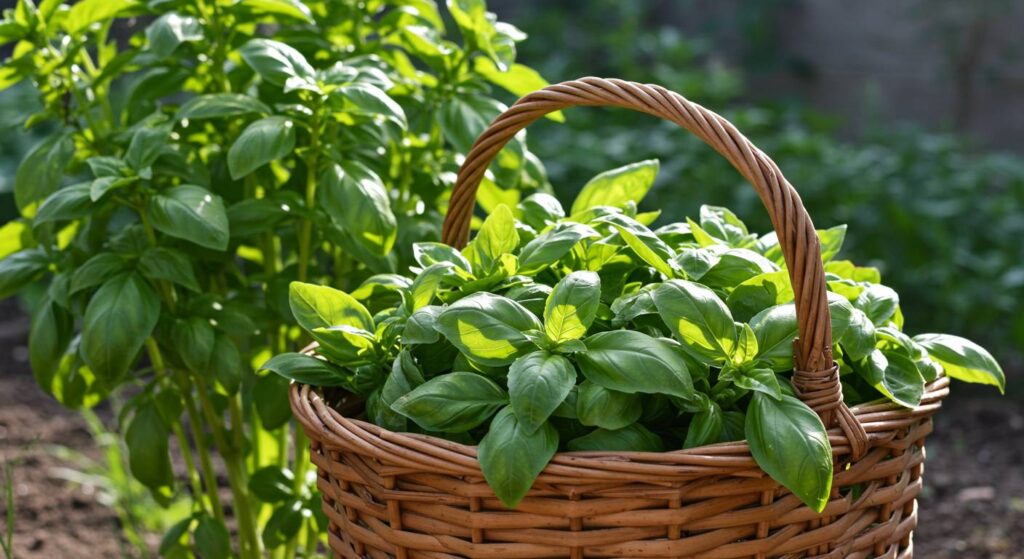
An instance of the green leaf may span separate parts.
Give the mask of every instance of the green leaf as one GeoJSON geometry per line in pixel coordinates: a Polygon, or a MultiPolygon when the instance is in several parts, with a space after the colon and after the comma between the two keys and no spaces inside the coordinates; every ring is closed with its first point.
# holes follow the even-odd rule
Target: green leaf
{"type": "MultiPolygon", "coordinates": [[[[702,205],[699,211],[700,226],[696,232],[696,236],[705,232],[709,235],[726,242],[730,246],[737,247],[742,246],[746,241],[749,233],[745,224],[728,208],[708,205],[702,205]]],[[[703,247],[706,242],[699,242],[703,247]]]]}
{"type": "Polygon", "coordinates": [[[590,227],[579,223],[559,223],[550,230],[545,232],[528,242],[519,253],[519,273],[528,275],[536,273],[557,262],[570,252],[580,241],[589,238],[597,237],[598,233],[590,227]]]}
{"type": "Polygon", "coordinates": [[[306,517],[303,513],[302,501],[297,500],[290,503],[275,505],[274,510],[263,529],[261,538],[265,546],[269,549],[277,548],[294,539],[297,535],[306,517]]]}
{"type": "Polygon", "coordinates": [[[48,197],[43,202],[39,207],[33,220],[35,226],[56,221],[77,219],[87,216],[92,211],[93,203],[90,194],[90,183],[80,183],[59,189],[48,197]]]}
{"type": "Polygon", "coordinates": [[[854,369],[870,384],[892,401],[904,407],[913,408],[919,405],[924,392],[925,380],[910,357],[900,352],[884,352],[880,350],[874,350],[866,358],[854,364],[854,369]]]}
{"type": "Polygon", "coordinates": [[[753,316],[770,307],[794,301],[794,294],[787,270],[780,270],[772,272],[761,273],[745,280],[734,288],[728,295],[726,302],[736,320],[745,321],[750,320],[753,316]]]}
{"type": "Polygon", "coordinates": [[[267,370],[293,381],[314,386],[349,386],[352,377],[342,369],[326,361],[308,355],[297,353],[284,353],[275,356],[261,366],[260,370],[267,370]]]}
{"type": "Polygon", "coordinates": [[[49,257],[40,249],[26,249],[12,254],[0,260],[0,298],[6,298],[19,291],[24,287],[35,280],[47,270],[49,263],[49,257]]]}
{"type": "Polygon", "coordinates": [[[369,331],[374,331],[374,323],[372,317],[364,306],[345,292],[330,287],[298,282],[291,282],[289,292],[289,302],[292,312],[300,326],[308,331],[340,325],[346,325],[369,331]]]}
{"type": "Polygon", "coordinates": [[[86,30],[86,28],[95,23],[105,21],[114,17],[134,4],[133,0],[82,0],[72,5],[63,21],[63,25],[70,35],[76,35],[86,30]]]}
{"type": "Polygon", "coordinates": [[[879,284],[869,284],[854,302],[854,306],[864,312],[876,326],[884,326],[895,313],[899,304],[899,298],[896,292],[889,287],[879,284]]]}
{"type": "Polygon", "coordinates": [[[288,395],[290,380],[278,375],[265,375],[257,378],[253,386],[252,393],[253,404],[263,426],[266,430],[274,430],[288,423],[292,415],[288,395]]]}
{"type": "MultiPolygon", "coordinates": [[[[501,71],[490,58],[479,56],[474,59],[474,71],[492,83],[519,97],[540,90],[549,85],[547,81],[535,70],[524,65],[516,63],[511,65],[507,70],[501,71]]],[[[557,122],[566,122],[561,110],[544,115],[550,119],[557,122]]]]}
{"type": "Polygon", "coordinates": [[[409,318],[402,333],[402,343],[407,345],[424,344],[429,344],[437,342],[440,338],[440,334],[436,328],[437,319],[443,309],[442,307],[434,305],[428,305],[415,311],[409,318]]]}
{"type": "Polygon", "coordinates": [[[204,515],[199,521],[194,534],[196,549],[200,557],[204,559],[228,559],[231,555],[229,532],[223,522],[209,516],[204,515]]]}
{"type": "Polygon", "coordinates": [[[542,351],[537,351],[516,359],[511,365],[508,376],[508,383],[511,406],[520,424],[527,432],[532,433],[541,427],[566,397],[576,382],[576,372],[571,362],[563,356],[542,351]]]}
{"type": "Polygon", "coordinates": [[[717,402],[709,401],[707,407],[696,414],[691,421],[683,445],[685,450],[719,442],[723,430],[724,422],[723,411],[717,402]]]}
{"type": "Polygon", "coordinates": [[[286,44],[268,39],[257,38],[250,40],[239,49],[240,54],[247,64],[251,67],[266,81],[275,85],[282,86],[291,78],[296,78],[314,84],[316,76],[315,71],[302,54],[292,47],[286,44]]]}
{"type": "Polygon", "coordinates": [[[33,203],[41,202],[58,190],[66,168],[72,159],[76,148],[69,132],[52,135],[33,147],[26,155],[19,165],[14,178],[14,196],[18,209],[25,215],[29,215],[28,210],[33,203]]]}
{"type": "Polygon", "coordinates": [[[75,270],[71,277],[68,294],[73,295],[82,291],[101,285],[115,276],[128,269],[128,263],[122,256],[109,252],[101,252],[91,257],[75,270]]]}
{"type": "Polygon", "coordinates": [[[242,178],[265,164],[289,155],[295,147],[296,135],[294,124],[290,118],[281,116],[271,116],[253,122],[246,127],[228,151],[227,161],[231,176],[235,180],[242,178]]]}
{"type": "Polygon", "coordinates": [[[484,476],[489,485],[505,506],[515,508],[527,494],[537,476],[541,473],[558,449],[558,433],[548,422],[531,434],[520,423],[509,406],[500,411],[492,421],[487,435],[481,440],[477,453],[484,476]]]}
{"type": "Polygon", "coordinates": [[[626,243],[640,259],[668,278],[672,278],[676,275],[667,261],[654,249],[632,231],[615,224],[615,228],[626,243]]]}
{"type": "Polygon", "coordinates": [[[596,318],[598,307],[600,303],[601,287],[600,277],[595,272],[577,271],[566,276],[555,285],[546,302],[544,314],[544,327],[548,339],[555,343],[582,338],[596,318]]]}
{"type": "Polygon", "coordinates": [[[407,119],[402,107],[397,103],[382,90],[374,85],[366,83],[353,83],[339,88],[334,92],[345,100],[343,110],[359,115],[377,118],[382,117],[397,123],[403,128],[407,128],[407,119]]]}
{"type": "Polygon", "coordinates": [[[409,350],[403,349],[395,360],[392,369],[381,390],[381,400],[388,407],[397,400],[425,382],[423,374],[409,350]]]}
{"type": "Polygon", "coordinates": [[[1005,392],[1005,375],[1000,366],[988,351],[969,340],[960,337],[944,334],[921,334],[912,339],[925,348],[931,358],[939,363],[943,368],[948,376],[967,382],[992,385],[998,387],[1001,392],[1005,392]]]}
{"type": "Polygon", "coordinates": [[[86,365],[100,378],[110,385],[126,373],[156,324],[160,313],[159,297],[150,285],[137,274],[131,273],[117,276],[103,284],[90,300],[85,312],[82,329],[81,354],[86,365]]]}
{"type": "Polygon", "coordinates": [[[661,452],[665,450],[661,437],[650,431],[638,422],[617,430],[598,429],[586,435],[570,440],[567,445],[569,451],[639,452],[661,452]]]}
{"type": "Polygon", "coordinates": [[[184,42],[196,42],[204,40],[202,24],[194,17],[180,15],[172,12],[163,15],[155,20],[146,30],[146,37],[151,51],[159,57],[166,57],[170,55],[184,42]]]}
{"type": "Polygon", "coordinates": [[[48,393],[52,393],[52,382],[60,367],[74,332],[74,318],[59,305],[47,298],[35,312],[32,318],[28,342],[30,366],[39,386],[48,393]]]}
{"type": "Polygon", "coordinates": [[[730,311],[714,292],[704,286],[684,280],[671,280],[664,283],[653,292],[653,298],[662,319],[687,351],[704,363],[718,363],[731,357],[737,342],[737,334],[730,311]]]}
{"type": "Polygon", "coordinates": [[[482,424],[500,408],[508,403],[508,394],[500,387],[492,381],[483,376],[468,372],[453,372],[433,378],[394,401],[390,406],[393,410],[414,421],[421,427],[429,431],[455,433],[468,431],[482,424]]]}
{"type": "Polygon", "coordinates": [[[215,332],[208,319],[197,317],[191,317],[187,319],[175,321],[171,334],[171,338],[174,348],[188,369],[196,373],[207,374],[210,360],[214,350],[215,332]]]}
{"type": "Polygon", "coordinates": [[[832,454],[827,432],[818,415],[798,399],[785,394],[780,401],[759,392],[755,392],[746,416],[745,433],[751,452],[758,464],[768,475],[791,491],[813,510],[820,513],[828,503],[833,479],[832,454]]]}
{"type": "Polygon", "coordinates": [[[469,261],[476,265],[481,274],[488,274],[494,269],[495,263],[502,255],[514,253],[519,243],[519,236],[515,226],[515,220],[511,211],[506,205],[502,204],[497,207],[486,219],[474,239],[463,252],[469,261]]]}
{"type": "Polygon", "coordinates": [[[183,239],[213,250],[225,251],[229,241],[229,225],[223,203],[220,197],[199,186],[191,185],[181,185],[167,190],[150,198],[147,210],[147,215],[152,226],[157,230],[172,237],[183,239]]]}
{"type": "Polygon", "coordinates": [[[168,446],[171,430],[154,405],[147,405],[139,408],[128,425],[125,435],[125,441],[128,451],[129,468],[133,476],[144,485],[152,490],[168,487],[173,483],[173,475],[168,446]]]}
{"type": "Polygon", "coordinates": [[[798,334],[795,306],[791,303],[768,308],[755,315],[749,323],[757,338],[758,344],[758,350],[757,361],[770,364],[774,370],[787,370],[793,368],[793,341],[798,334]]]}
{"type": "Polygon", "coordinates": [[[290,469],[276,466],[266,466],[252,473],[249,479],[248,487],[251,493],[255,495],[264,503],[279,503],[294,498],[295,475],[290,469]]]}
{"type": "Polygon", "coordinates": [[[643,412],[642,401],[639,395],[608,389],[587,379],[579,385],[576,402],[575,415],[583,425],[599,427],[608,430],[617,430],[628,426],[639,420],[643,412]]]}
{"type": "Polygon", "coordinates": [[[643,198],[653,184],[659,169],[659,162],[655,159],[639,162],[602,172],[587,182],[571,206],[570,214],[574,215],[591,208],[599,206],[609,206],[621,208],[626,208],[629,203],[638,204],[643,198]]]}
{"type": "Polygon", "coordinates": [[[736,386],[743,389],[762,393],[776,399],[782,398],[782,390],[778,379],[773,370],[766,368],[756,368],[748,370],[733,369],[727,368],[720,376],[721,379],[731,381],[736,386]]]}
{"type": "Polygon", "coordinates": [[[258,100],[247,95],[236,93],[212,93],[197,96],[190,99],[179,108],[176,115],[177,120],[187,119],[194,120],[238,116],[250,114],[267,114],[271,112],[270,108],[258,100]]]}
{"type": "Polygon", "coordinates": [[[147,278],[155,280],[165,280],[182,286],[198,294],[201,290],[193,270],[192,261],[181,251],[164,247],[150,247],[142,255],[138,263],[138,270],[147,278]]]}
{"type": "MultiPolygon", "coordinates": [[[[125,156],[125,162],[133,169],[140,171],[152,165],[167,145],[172,128],[169,124],[154,126],[143,126],[137,129],[133,135],[125,156]]],[[[93,200],[99,199],[94,194],[93,200]]]]}
{"type": "Polygon", "coordinates": [[[225,394],[229,396],[235,395],[241,387],[243,371],[242,355],[234,341],[227,334],[217,331],[213,351],[207,368],[212,374],[217,387],[225,394]]]}
{"type": "Polygon", "coordinates": [[[735,347],[730,359],[733,364],[738,365],[742,365],[754,361],[759,352],[759,347],[756,335],[749,324],[744,324],[736,323],[737,335],[737,343],[735,347]]]}
{"type": "Polygon", "coordinates": [[[610,389],[628,393],[666,394],[687,398],[693,394],[693,385],[685,361],[665,342],[637,331],[620,330],[598,333],[585,339],[586,351],[576,357],[581,370],[588,380],[610,389]]]}
{"type": "Polygon", "coordinates": [[[819,238],[821,246],[822,260],[826,263],[832,260],[840,251],[843,245],[845,238],[847,229],[847,225],[844,224],[824,230],[818,230],[817,235],[819,238]]]}
{"type": "Polygon", "coordinates": [[[237,5],[253,11],[254,13],[289,17],[309,23],[315,23],[310,10],[301,0],[241,0],[237,5]]]}
{"type": "MultiPolygon", "coordinates": [[[[475,140],[498,115],[504,110],[504,106],[494,100],[478,95],[459,95],[443,103],[437,115],[437,119],[444,136],[454,147],[460,153],[467,154],[475,140]]],[[[501,151],[505,152],[515,148],[516,143],[513,141],[501,151]]]]}
{"type": "Polygon", "coordinates": [[[379,176],[367,167],[355,161],[349,161],[327,167],[321,177],[321,183],[317,193],[322,206],[336,224],[346,230],[371,253],[380,256],[386,256],[393,248],[397,234],[397,223],[391,208],[387,190],[379,176]]]}
{"type": "Polygon", "coordinates": [[[483,365],[500,366],[508,364],[533,345],[523,332],[542,329],[539,319],[521,305],[507,298],[487,293],[478,293],[460,300],[447,308],[439,315],[436,328],[464,354],[483,365]]]}
{"type": "Polygon", "coordinates": [[[859,309],[853,309],[849,324],[839,340],[844,350],[844,354],[854,361],[859,361],[870,355],[875,348],[876,341],[875,326],[867,315],[859,309]]]}

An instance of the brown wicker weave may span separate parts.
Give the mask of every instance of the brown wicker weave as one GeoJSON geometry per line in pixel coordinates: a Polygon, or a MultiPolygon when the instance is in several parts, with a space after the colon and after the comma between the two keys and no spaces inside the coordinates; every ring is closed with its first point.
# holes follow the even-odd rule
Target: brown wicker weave
{"type": "Polygon", "coordinates": [[[793,388],[826,421],[836,463],[832,497],[823,514],[815,513],[759,469],[743,441],[664,453],[570,452],[557,454],[515,511],[504,508],[484,481],[474,448],[423,435],[391,432],[358,419],[359,402],[329,407],[314,388],[296,385],[291,390],[291,406],[310,438],[325,510],[330,520],[329,544],[337,557],[471,557],[504,559],[554,557],[671,557],[713,559],[756,558],[911,558],[911,533],[916,524],[916,498],[921,489],[925,437],[932,429],[931,419],[949,388],[944,375],[928,385],[920,407],[910,411],[885,401],[846,408],[831,353],[831,332],[818,237],[799,197],[777,166],[722,117],[661,87],[611,79],[585,78],[548,87],[526,96],[497,118],[475,143],[459,173],[443,231],[443,240],[461,248],[467,241],[476,190],[490,161],[516,132],[547,113],[578,105],[625,107],[667,119],[695,134],[728,160],[755,187],[769,213],[783,249],[795,293],[799,327],[793,388]]]}

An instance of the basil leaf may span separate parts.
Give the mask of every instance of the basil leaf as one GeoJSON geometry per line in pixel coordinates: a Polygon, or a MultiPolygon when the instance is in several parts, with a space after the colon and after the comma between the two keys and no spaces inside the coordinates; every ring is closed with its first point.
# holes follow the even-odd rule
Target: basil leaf
{"type": "Polygon", "coordinates": [[[453,372],[433,378],[394,401],[390,407],[396,412],[410,419],[426,430],[430,431],[455,433],[468,431],[482,424],[500,408],[508,403],[508,394],[494,382],[481,375],[468,372],[453,372]]]}
{"type": "Polygon", "coordinates": [[[90,193],[92,183],[80,183],[74,185],[63,187],[47,197],[39,207],[33,220],[33,226],[56,221],[78,219],[89,215],[94,205],[90,193]]]}
{"type": "Polygon", "coordinates": [[[515,226],[515,221],[511,211],[508,207],[503,204],[497,207],[486,219],[474,239],[463,253],[475,266],[474,270],[478,272],[478,276],[488,274],[493,270],[495,262],[503,255],[513,253],[519,244],[519,236],[515,226]]]}
{"type": "Polygon", "coordinates": [[[26,249],[0,259],[0,298],[6,298],[17,292],[40,276],[46,271],[49,264],[49,259],[44,251],[40,249],[26,249]]]}
{"type": "Polygon", "coordinates": [[[443,310],[442,306],[430,305],[416,310],[409,318],[404,328],[402,335],[402,343],[409,345],[420,344],[428,344],[437,342],[440,338],[440,334],[437,329],[436,325],[438,317],[443,310]]]}
{"type": "Polygon", "coordinates": [[[566,276],[555,285],[545,304],[544,319],[545,332],[549,340],[556,343],[582,338],[595,320],[600,301],[601,287],[600,277],[595,272],[577,271],[566,276]]]}
{"type": "Polygon", "coordinates": [[[924,347],[932,359],[940,364],[948,376],[967,382],[992,385],[998,387],[1001,392],[1005,392],[1005,375],[1000,366],[988,351],[969,340],[957,336],[942,334],[922,334],[914,337],[913,341],[924,347]]]}
{"type": "Polygon", "coordinates": [[[798,399],[787,395],[778,400],[755,391],[747,412],[745,428],[746,437],[753,456],[758,464],[768,475],[791,491],[813,510],[820,513],[828,503],[831,490],[833,475],[832,454],[827,432],[818,415],[798,399]]]}
{"type": "Polygon", "coordinates": [[[267,39],[258,38],[250,40],[238,50],[246,63],[251,67],[266,81],[282,87],[289,78],[297,78],[311,82],[315,81],[315,71],[308,63],[303,55],[289,45],[280,42],[267,39]]]}
{"type": "Polygon", "coordinates": [[[520,274],[535,274],[560,260],[567,254],[582,240],[598,236],[598,233],[588,226],[576,223],[560,223],[550,230],[538,236],[526,244],[519,254],[520,274]]]}
{"type": "Polygon", "coordinates": [[[425,268],[440,262],[445,262],[453,264],[458,268],[467,273],[472,269],[470,262],[464,257],[460,251],[446,244],[435,242],[421,242],[413,244],[413,255],[417,263],[421,266],[425,268]]]}
{"type": "Polygon", "coordinates": [[[397,222],[391,208],[386,188],[378,175],[364,165],[354,161],[349,161],[342,164],[335,164],[326,169],[321,176],[321,184],[317,191],[320,202],[335,223],[347,231],[365,248],[375,255],[385,256],[392,251],[397,235],[397,222]]]}
{"type": "Polygon", "coordinates": [[[237,93],[212,93],[195,96],[182,104],[178,110],[175,118],[179,120],[186,119],[194,120],[235,116],[240,116],[250,114],[268,114],[272,111],[267,105],[252,97],[237,93]]]}
{"type": "Polygon", "coordinates": [[[586,435],[570,440],[567,444],[569,451],[596,451],[619,452],[663,452],[665,448],[661,438],[637,422],[623,428],[614,430],[598,429],[586,435]]]}
{"type": "Polygon", "coordinates": [[[642,401],[639,395],[611,390],[588,380],[580,384],[578,388],[575,411],[575,415],[583,425],[594,426],[610,430],[617,430],[632,424],[639,420],[643,411],[642,401]]]}
{"type": "Polygon", "coordinates": [[[733,248],[719,255],[718,261],[700,278],[701,282],[709,287],[730,290],[751,279],[761,275],[779,271],[778,267],[767,259],[753,251],[741,248],[733,248]]]}
{"type": "Polygon", "coordinates": [[[924,392],[925,381],[912,359],[903,353],[897,352],[890,352],[886,353],[880,350],[873,350],[866,358],[854,364],[854,368],[865,380],[893,402],[908,408],[913,408],[919,405],[924,392]]]}
{"type": "Polygon", "coordinates": [[[117,276],[103,284],[90,300],[85,312],[82,329],[81,354],[86,364],[96,375],[111,386],[126,373],[155,326],[160,315],[160,304],[158,296],[151,286],[134,272],[117,276]]]}
{"type": "MultiPolygon", "coordinates": [[[[635,254],[643,261],[665,276],[670,278],[675,275],[671,266],[656,250],[646,243],[643,239],[627,228],[615,225],[615,228],[626,243],[635,254]]],[[[675,256],[670,254],[669,257],[675,256]]]]}
{"type": "Polygon", "coordinates": [[[869,284],[854,302],[854,306],[864,312],[876,326],[884,326],[896,312],[899,302],[899,298],[895,291],[888,287],[878,284],[869,284]]]}
{"type": "Polygon", "coordinates": [[[576,382],[576,371],[572,364],[563,356],[542,351],[536,351],[516,359],[509,368],[508,381],[510,404],[521,426],[531,434],[541,427],[566,397],[576,382]]]}
{"type": "Polygon", "coordinates": [[[492,421],[487,435],[481,440],[477,454],[486,481],[505,506],[514,509],[527,494],[537,476],[541,473],[558,449],[558,433],[549,423],[545,423],[541,428],[532,433],[528,432],[519,421],[510,407],[506,407],[499,412],[492,421]]]}
{"type": "Polygon", "coordinates": [[[577,356],[579,367],[587,379],[606,388],[628,393],[662,393],[686,398],[694,393],[693,385],[685,361],[665,342],[636,331],[620,330],[599,333],[584,339],[587,350],[577,356]]]}
{"type": "Polygon", "coordinates": [[[539,231],[557,222],[566,216],[562,206],[554,196],[541,192],[530,195],[519,203],[519,208],[522,213],[522,220],[528,225],[539,231]]]}
{"type": "Polygon", "coordinates": [[[392,366],[392,370],[382,388],[380,393],[382,402],[389,407],[397,400],[425,382],[423,374],[409,350],[402,350],[392,366]]]}
{"type": "Polygon", "coordinates": [[[609,206],[621,208],[626,208],[629,203],[638,204],[645,196],[653,184],[659,169],[659,162],[655,159],[639,162],[602,172],[586,183],[572,204],[570,214],[574,215],[591,208],[601,206],[609,206]]]}
{"type": "Polygon", "coordinates": [[[73,295],[82,291],[101,285],[113,277],[128,269],[129,265],[125,258],[110,252],[101,252],[91,257],[75,270],[71,277],[68,294],[73,295]]]}
{"type": "Polygon", "coordinates": [[[75,154],[75,144],[69,132],[52,135],[33,147],[26,155],[17,168],[14,179],[14,196],[18,209],[24,212],[34,203],[43,201],[59,189],[65,169],[75,154]]]}
{"type": "Polygon", "coordinates": [[[847,230],[847,225],[843,224],[826,230],[817,230],[817,236],[819,237],[822,257],[823,262],[827,263],[833,259],[840,251],[844,242],[847,230]]]}
{"type": "Polygon", "coordinates": [[[198,317],[191,317],[187,319],[176,320],[171,334],[171,340],[177,353],[187,368],[196,373],[206,373],[214,348],[215,332],[208,320],[198,317]]]}
{"type": "Polygon", "coordinates": [[[147,210],[147,216],[155,229],[172,237],[183,239],[213,250],[222,251],[226,250],[229,242],[229,228],[227,216],[221,198],[198,186],[190,185],[180,185],[160,193],[150,198],[147,210]]]}
{"type": "Polygon", "coordinates": [[[849,325],[839,340],[845,353],[852,361],[860,361],[869,355],[874,351],[876,342],[875,327],[868,315],[859,309],[853,309],[849,325]]]}
{"type": "Polygon", "coordinates": [[[349,386],[351,382],[351,376],[342,369],[326,361],[308,355],[297,353],[284,353],[275,356],[262,365],[259,369],[270,371],[287,379],[297,382],[314,386],[349,386]]]}
{"type": "Polygon", "coordinates": [[[169,487],[174,481],[169,452],[168,443],[171,431],[155,405],[146,405],[138,408],[128,425],[125,435],[125,440],[128,451],[129,468],[134,478],[153,491],[169,487]]]}
{"type": "Polygon", "coordinates": [[[479,293],[460,300],[447,308],[438,317],[436,328],[465,355],[482,364],[490,366],[500,366],[508,364],[533,345],[524,332],[543,328],[540,322],[533,314],[511,299],[487,293],[479,293]]]}
{"type": "Polygon", "coordinates": [[[227,559],[231,556],[230,537],[228,530],[222,521],[205,515],[200,518],[194,534],[196,550],[201,557],[212,559],[227,559]]]}
{"type": "Polygon", "coordinates": [[[289,290],[289,302],[293,315],[301,327],[309,331],[319,328],[327,328],[340,325],[352,326],[367,331],[374,331],[373,319],[366,308],[347,293],[329,287],[299,282],[291,282],[289,290]]]}
{"type": "Polygon", "coordinates": [[[694,416],[689,425],[683,447],[685,449],[694,448],[719,442],[723,430],[724,420],[724,414],[718,403],[710,401],[708,406],[694,416]]]}
{"type": "Polygon", "coordinates": [[[780,270],[773,272],[761,273],[746,280],[738,285],[729,293],[726,302],[736,320],[749,321],[753,316],[770,307],[794,301],[794,294],[787,271],[780,270]]]}
{"type": "Polygon", "coordinates": [[[290,118],[282,116],[271,116],[253,122],[247,126],[231,146],[228,152],[227,161],[231,177],[236,180],[242,178],[265,164],[289,155],[295,147],[296,135],[294,124],[290,118]]]}
{"type": "Polygon", "coordinates": [[[671,280],[664,283],[653,292],[653,298],[662,319],[687,351],[700,360],[707,363],[719,363],[731,356],[737,343],[737,334],[730,311],[714,292],[704,286],[684,280],[671,280]]]}
{"type": "Polygon", "coordinates": [[[339,96],[344,100],[343,111],[375,118],[386,118],[394,122],[403,128],[407,127],[406,116],[401,106],[379,88],[369,83],[353,83],[339,88],[332,93],[339,96]]]}
{"type": "Polygon", "coordinates": [[[728,208],[708,205],[702,205],[699,210],[700,230],[735,247],[741,246],[748,240],[749,232],[745,224],[728,208]]]}
{"type": "Polygon", "coordinates": [[[724,370],[720,377],[721,379],[731,381],[736,386],[743,389],[762,393],[779,400],[782,396],[782,390],[778,379],[773,370],[766,368],[757,368],[749,370],[730,369],[724,370]]]}
{"type": "Polygon", "coordinates": [[[180,251],[163,247],[154,247],[146,249],[138,263],[139,272],[149,279],[170,281],[197,293],[201,291],[193,270],[192,261],[180,251]]]}

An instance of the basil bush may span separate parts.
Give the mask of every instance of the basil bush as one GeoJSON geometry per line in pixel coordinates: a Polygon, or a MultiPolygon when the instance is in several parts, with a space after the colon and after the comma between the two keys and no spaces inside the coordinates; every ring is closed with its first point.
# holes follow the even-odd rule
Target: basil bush
{"type": "MultiPolygon", "coordinates": [[[[290,303],[297,320],[319,344],[312,355],[291,353],[276,356],[265,366],[288,379],[323,386],[341,386],[366,399],[368,419],[390,429],[428,434],[478,446],[478,455],[485,478],[503,503],[514,508],[558,450],[663,451],[746,439],[759,466],[818,512],[827,504],[833,475],[831,449],[823,422],[791,390],[792,346],[797,330],[793,293],[775,234],[755,235],[727,208],[703,206],[697,219],[651,228],[658,213],[638,213],[636,208],[656,177],[657,161],[647,161],[602,173],[587,184],[567,212],[554,197],[539,192],[514,205],[494,207],[464,251],[429,241],[412,245],[416,261],[409,274],[372,276],[350,293],[300,282],[290,284],[290,303]]],[[[837,258],[847,230],[843,225],[819,231],[827,278],[834,339],[846,401],[852,405],[881,397],[906,407],[919,405],[927,383],[941,375],[1005,388],[1002,370],[985,350],[965,339],[943,334],[906,335],[897,293],[882,284],[877,270],[837,258]]]]}

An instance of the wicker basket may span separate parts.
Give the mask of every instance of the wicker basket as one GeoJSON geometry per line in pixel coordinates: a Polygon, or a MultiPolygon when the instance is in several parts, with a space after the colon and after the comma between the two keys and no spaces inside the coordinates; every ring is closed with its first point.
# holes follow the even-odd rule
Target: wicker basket
{"type": "Polygon", "coordinates": [[[664,453],[570,452],[557,454],[515,511],[504,508],[484,481],[474,448],[423,435],[391,432],[359,419],[358,401],[331,408],[314,388],[296,385],[291,390],[291,406],[312,441],[312,458],[319,471],[318,485],[330,523],[329,544],[337,557],[467,557],[504,559],[549,557],[822,558],[912,558],[911,533],[916,524],[916,497],[921,492],[925,437],[932,429],[931,418],[949,389],[946,376],[928,384],[921,406],[910,411],[885,401],[846,408],[831,353],[831,331],[818,237],[798,195],[773,162],[722,117],[661,87],[608,79],[586,78],[545,88],[523,98],[495,120],[476,142],[460,171],[443,229],[443,241],[458,247],[466,245],[476,190],[489,163],[513,134],[549,112],[579,105],[624,107],[664,118],[695,134],[731,162],[756,189],[769,212],[785,256],[795,294],[799,326],[793,386],[801,398],[821,415],[829,430],[836,465],[832,496],[822,515],[813,511],[760,470],[743,441],[664,453]]]}

